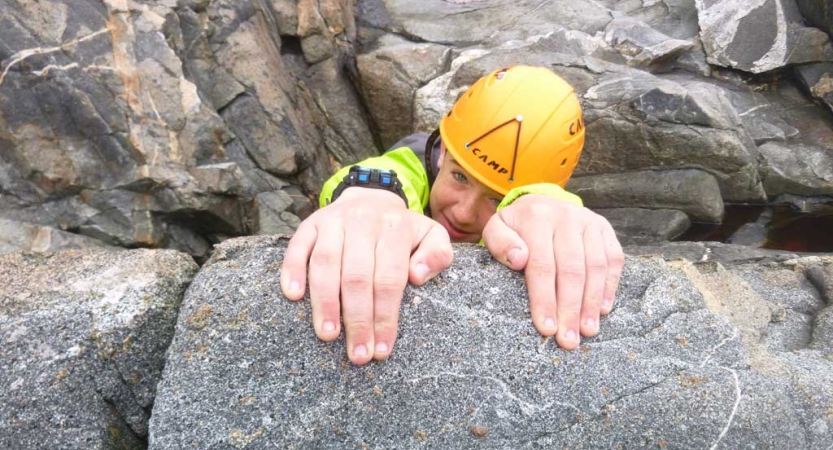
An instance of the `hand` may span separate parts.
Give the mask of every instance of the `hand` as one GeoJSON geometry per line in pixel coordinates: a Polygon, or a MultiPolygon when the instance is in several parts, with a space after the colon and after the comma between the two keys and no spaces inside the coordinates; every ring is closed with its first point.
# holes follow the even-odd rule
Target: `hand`
{"type": "Polygon", "coordinates": [[[606,219],[583,207],[542,195],[530,194],[521,197],[494,215],[484,228],[483,241],[495,258],[514,270],[525,270],[525,278],[529,294],[532,319],[537,330],[544,336],[555,336],[559,345],[568,350],[576,349],[580,342],[579,334],[588,337],[597,334],[600,314],[608,314],[611,310],[624,263],[624,254],[612,228],[606,219]]]}
{"type": "Polygon", "coordinates": [[[304,297],[309,262],[309,284],[314,328],[317,336],[324,341],[334,341],[340,334],[340,313],[343,316],[349,359],[356,364],[364,364],[373,359],[385,359],[391,354],[397,333],[400,302],[407,282],[421,285],[451,265],[453,255],[449,236],[442,226],[423,215],[408,210],[401,198],[391,192],[351,186],[336,201],[314,213],[302,223],[290,241],[285,254],[281,274],[281,289],[288,299],[296,301],[304,297]]]}

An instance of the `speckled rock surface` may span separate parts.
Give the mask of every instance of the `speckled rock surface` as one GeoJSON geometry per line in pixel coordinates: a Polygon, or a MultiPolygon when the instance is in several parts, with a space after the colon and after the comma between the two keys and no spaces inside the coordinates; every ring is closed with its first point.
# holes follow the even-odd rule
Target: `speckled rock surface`
{"type": "Polygon", "coordinates": [[[151,419],[149,448],[438,448],[826,448],[833,444],[833,420],[828,409],[833,403],[833,360],[823,349],[797,349],[786,353],[768,349],[749,331],[754,327],[735,321],[727,305],[721,314],[714,312],[717,283],[697,278],[700,269],[690,264],[676,269],[659,258],[629,257],[614,311],[602,321],[600,334],[573,352],[562,351],[550,340],[542,339],[531,326],[523,278],[495,262],[482,247],[457,245],[454,265],[425,287],[407,289],[401,310],[400,336],[393,356],[386,362],[359,367],[347,362],[343,340],[327,344],[314,338],[308,300],[293,304],[282,297],[277,286],[286,239],[266,236],[225,241],[199,273],[186,294],[151,419]],[[784,372],[761,371],[749,355],[760,356],[762,349],[784,372]]]}
{"type": "Polygon", "coordinates": [[[189,256],[173,251],[134,250],[130,251],[70,251],[52,254],[18,253],[0,255],[0,359],[0,449],[122,449],[145,448],[149,416],[165,359],[165,351],[172,337],[178,308],[187,285],[198,268],[189,256]]]}

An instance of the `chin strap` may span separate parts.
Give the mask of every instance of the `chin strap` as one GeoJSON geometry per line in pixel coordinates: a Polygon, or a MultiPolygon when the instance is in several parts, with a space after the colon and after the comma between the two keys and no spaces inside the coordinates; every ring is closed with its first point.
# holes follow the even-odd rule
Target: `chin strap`
{"type": "Polygon", "coordinates": [[[426,147],[424,153],[424,160],[423,162],[425,167],[429,185],[429,189],[433,186],[434,180],[435,182],[438,155],[434,156],[434,147],[440,135],[439,129],[435,129],[429,136],[426,142],[426,147]]]}

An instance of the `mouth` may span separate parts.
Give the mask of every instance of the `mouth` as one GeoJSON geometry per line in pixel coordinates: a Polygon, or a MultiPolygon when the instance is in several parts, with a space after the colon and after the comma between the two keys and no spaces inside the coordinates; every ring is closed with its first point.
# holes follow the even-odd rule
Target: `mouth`
{"type": "Polygon", "coordinates": [[[469,233],[456,227],[445,215],[443,215],[441,224],[442,224],[449,234],[450,238],[454,241],[461,241],[472,235],[469,233]]]}

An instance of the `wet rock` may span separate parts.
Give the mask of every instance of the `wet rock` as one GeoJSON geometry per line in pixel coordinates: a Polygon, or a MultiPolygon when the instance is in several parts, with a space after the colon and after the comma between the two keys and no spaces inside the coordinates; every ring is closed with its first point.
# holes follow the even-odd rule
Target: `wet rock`
{"type": "Polygon", "coordinates": [[[710,63],[754,73],[766,72],[792,64],[833,60],[833,46],[828,35],[819,29],[806,27],[794,2],[782,0],[757,0],[752,2],[738,1],[708,2],[704,0],[697,0],[698,17],[701,31],[700,35],[710,63]]]}
{"type": "Polygon", "coordinates": [[[720,223],[723,216],[723,204],[717,183],[713,177],[707,173],[696,170],[680,170],[676,171],[648,171],[578,177],[572,178],[567,186],[568,190],[580,196],[587,207],[598,208],[632,207],[654,209],[676,209],[684,212],[693,220],[715,223],[720,223]]]}
{"type": "Polygon", "coordinates": [[[767,236],[769,232],[768,225],[772,218],[772,210],[767,209],[755,221],[743,224],[726,240],[727,243],[755,247],[762,247],[767,241],[767,236]]]}
{"type": "Polygon", "coordinates": [[[0,357],[0,448],[119,448],[136,449],[145,448],[149,415],[184,291],[198,268],[188,255],[172,251],[135,250],[114,252],[98,251],[69,251],[52,254],[17,253],[0,256],[0,336],[4,344],[0,357]]]}
{"type": "Polygon", "coordinates": [[[801,145],[787,145],[771,142],[759,147],[762,158],[761,173],[764,185],[768,196],[773,197],[782,194],[789,194],[809,196],[818,195],[833,196],[833,148],[820,148],[801,145]]]}
{"type": "Polygon", "coordinates": [[[825,408],[833,398],[832,362],[819,350],[770,351],[738,330],[740,326],[707,308],[717,289],[699,283],[658,259],[629,258],[613,312],[601,321],[600,333],[574,352],[565,352],[537,334],[530,322],[522,276],[495,262],[481,246],[457,245],[455,265],[423,287],[409,287],[402,302],[399,336],[394,354],[388,361],[357,367],[346,361],[343,339],[327,344],[315,339],[308,302],[287,302],[275,288],[286,240],[263,237],[231,240],[221,245],[193,282],[184,301],[151,421],[150,449],[163,449],[194,445],[210,446],[230,442],[249,448],[337,448],[356,445],[391,448],[521,447],[532,443],[546,447],[597,448],[607,441],[654,446],[661,442],[685,442],[687,446],[780,446],[823,447],[833,440],[825,408]],[[774,372],[749,354],[766,357],[785,372],[774,372]],[[812,385],[814,401],[807,401],[803,383],[812,385]]]}
{"type": "Polygon", "coordinates": [[[0,253],[9,253],[21,251],[50,252],[69,249],[117,249],[99,240],[85,236],[62,231],[55,228],[0,218],[0,253]]]}
{"type": "Polygon", "coordinates": [[[421,86],[444,72],[447,68],[451,53],[448,47],[430,44],[399,43],[401,44],[384,46],[378,50],[357,56],[357,65],[361,81],[362,94],[379,129],[382,145],[386,148],[411,132],[413,125],[412,115],[414,94],[421,86]]]}
{"type": "Polygon", "coordinates": [[[796,74],[811,95],[824,103],[833,111],[833,63],[821,63],[817,64],[802,65],[796,68],[796,74]]]}
{"type": "Polygon", "coordinates": [[[677,210],[655,210],[640,208],[607,208],[593,210],[607,219],[613,228],[621,245],[643,245],[659,243],[671,240],[680,235],[690,226],[690,220],[686,214],[677,210]]]}

